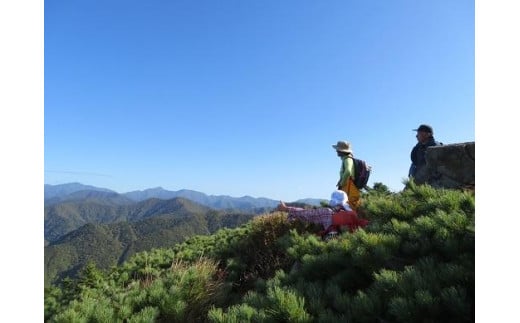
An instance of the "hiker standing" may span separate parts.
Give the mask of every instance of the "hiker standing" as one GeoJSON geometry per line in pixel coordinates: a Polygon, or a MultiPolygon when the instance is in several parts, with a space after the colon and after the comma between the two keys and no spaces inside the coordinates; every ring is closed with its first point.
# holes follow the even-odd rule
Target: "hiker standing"
{"type": "Polygon", "coordinates": [[[416,137],[418,142],[413,148],[411,152],[411,165],[408,173],[409,178],[414,178],[419,174],[426,164],[425,152],[428,147],[442,145],[442,143],[435,141],[433,134],[433,130],[431,126],[425,124],[421,124],[417,129],[413,129],[412,131],[417,131],[416,137]]]}
{"type": "Polygon", "coordinates": [[[348,199],[348,203],[352,209],[357,210],[360,204],[360,193],[359,189],[355,186],[353,181],[354,173],[354,168],[353,153],[349,143],[345,141],[338,141],[336,145],[331,146],[336,150],[337,154],[342,160],[340,171],[340,177],[338,182],[336,185],[338,189],[343,191],[347,193],[348,199]]]}

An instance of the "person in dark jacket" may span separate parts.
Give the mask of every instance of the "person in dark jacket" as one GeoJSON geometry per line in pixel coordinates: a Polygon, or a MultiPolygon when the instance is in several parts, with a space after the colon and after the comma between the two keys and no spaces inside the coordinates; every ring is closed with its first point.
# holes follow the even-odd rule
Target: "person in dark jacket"
{"type": "Polygon", "coordinates": [[[416,137],[418,142],[413,148],[411,152],[411,164],[408,176],[411,178],[415,177],[419,170],[425,166],[426,164],[425,154],[428,147],[441,145],[443,144],[435,140],[433,134],[433,130],[431,126],[425,124],[421,124],[418,128],[412,130],[417,132],[416,137]]]}

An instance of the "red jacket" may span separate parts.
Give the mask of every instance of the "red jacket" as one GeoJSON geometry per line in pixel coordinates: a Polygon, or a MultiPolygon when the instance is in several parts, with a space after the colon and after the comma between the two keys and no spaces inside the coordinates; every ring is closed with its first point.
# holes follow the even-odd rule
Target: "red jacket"
{"type": "Polygon", "coordinates": [[[364,219],[358,218],[356,211],[348,211],[342,210],[332,215],[332,225],[326,230],[329,232],[335,229],[337,230],[342,226],[347,226],[350,232],[354,232],[357,228],[361,227],[365,227],[369,222],[368,220],[364,219]]]}

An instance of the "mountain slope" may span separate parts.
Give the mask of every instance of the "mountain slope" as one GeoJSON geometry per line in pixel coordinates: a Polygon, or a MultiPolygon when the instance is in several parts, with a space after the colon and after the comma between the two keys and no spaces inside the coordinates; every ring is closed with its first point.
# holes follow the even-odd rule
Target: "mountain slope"
{"type": "Polygon", "coordinates": [[[58,185],[44,184],[44,193],[45,199],[49,199],[57,197],[62,197],[78,191],[82,191],[86,190],[91,191],[107,192],[116,193],[115,191],[109,189],[96,187],[95,186],[80,184],[82,183],[74,183],[60,184],[58,185]]]}
{"type": "Polygon", "coordinates": [[[91,201],[96,202],[101,204],[112,205],[126,205],[135,203],[135,201],[115,192],[110,192],[95,190],[80,190],[74,192],[62,195],[57,195],[50,198],[45,198],[44,202],[45,206],[51,206],[59,203],[72,202],[87,202],[91,201]]]}
{"type": "MultiPolygon", "coordinates": [[[[111,266],[122,263],[129,257],[138,252],[159,248],[169,247],[195,235],[206,235],[225,227],[232,228],[248,221],[253,218],[254,214],[231,214],[212,210],[201,207],[182,199],[167,200],[166,207],[155,209],[155,214],[145,212],[144,214],[139,213],[140,220],[133,222],[124,221],[108,224],[97,224],[89,223],[65,235],[44,248],[45,267],[45,284],[48,285],[65,277],[74,277],[89,261],[93,261],[100,268],[107,269],[111,266]],[[178,213],[171,210],[178,209],[178,213]]],[[[142,202],[164,207],[165,203],[153,203],[154,199],[142,202]]],[[[152,208],[143,208],[150,211],[152,208]]]]}
{"type": "MultiPolygon", "coordinates": [[[[88,223],[101,224],[105,224],[120,221],[138,221],[153,216],[170,213],[182,214],[207,213],[212,209],[181,198],[175,198],[170,200],[150,199],[140,202],[130,202],[121,204],[118,202],[114,202],[114,198],[120,201],[121,195],[115,195],[110,199],[100,198],[97,192],[94,197],[90,197],[85,199],[74,199],[44,207],[44,236],[45,240],[52,242],[57,240],[62,236],[88,223]]],[[[106,197],[106,193],[102,193],[102,197],[106,197]]]]}
{"type": "Polygon", "coordinates": [[[129,206],[120,206],[108,205],[102,202],[95,200],[87,201],[74,201],[58,203],[44,208],[44,238],[49,241],[54,241],[66,234],[88,223],[95,223],[100,224],[126,220],[131,209],[129,206]]]}

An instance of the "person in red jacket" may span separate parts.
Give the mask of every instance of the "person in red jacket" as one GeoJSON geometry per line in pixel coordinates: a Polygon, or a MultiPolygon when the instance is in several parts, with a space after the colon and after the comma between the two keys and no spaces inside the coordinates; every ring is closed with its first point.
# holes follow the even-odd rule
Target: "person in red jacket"
{"type": "Polygon", "coordinates": [[[328,207],[322,207],[314,209],[303,209],[303,208],[287,206],[282,200],[276,209],[279,211],[289,212],[288,219],[291,220],[301,220],[321,225],[323,229],[321,233],[322,236],[329,235],[335,236],[338,231],[347,228],[351,232],[352,232],[359,227],[363,227],[367,225],[368,221],[363,219],[359,219],[356,212],[350,208],[347,195],[344,191],[336,190],[331,195],[331,199],[328,207]]]}

